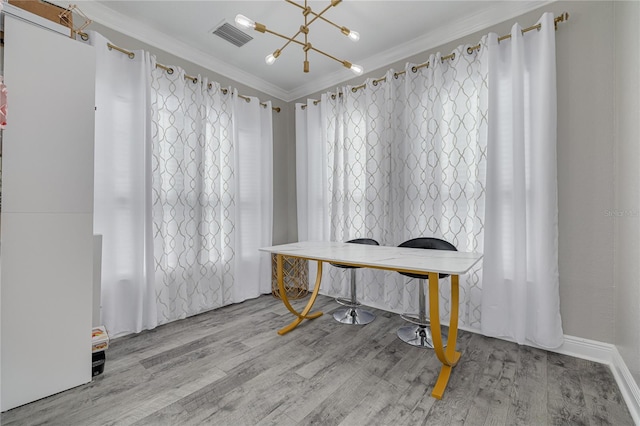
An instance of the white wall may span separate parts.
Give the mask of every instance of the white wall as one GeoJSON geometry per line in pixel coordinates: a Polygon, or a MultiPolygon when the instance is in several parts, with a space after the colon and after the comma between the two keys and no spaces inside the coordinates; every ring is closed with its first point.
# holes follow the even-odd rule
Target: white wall
{"type": "Polygon", "coordinates": [[[613,39],[613,2],[564,2],[557,6],[570,12],[570,21],[557,32],[558,95],[558,149],[559,223],[561,312],[565,334],[611,343],[614,341],[613,222],[605,213],[613,207],[613,62],[614,58],[613,39]]]}
{"type": "Polygon", "coordinates": [[[640,124],[640,83],[640,2],[615,2],[615,93],[615,202],[613,206],[616,210],[614,247],[615,253],[614,274],[615,296],[615,344],[637,383],[640,383],[640,124]]]}

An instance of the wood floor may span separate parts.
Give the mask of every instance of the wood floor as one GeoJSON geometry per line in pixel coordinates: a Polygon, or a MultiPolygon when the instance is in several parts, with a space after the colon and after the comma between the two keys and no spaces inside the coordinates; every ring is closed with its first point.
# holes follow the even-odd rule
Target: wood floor
{"type": "Polygon", "coordinates": [[[633,425],[632,420],[609,368],[603,365],[461,331],[458,343],[463,355],[452,376],[442,401],[434,400],[429,394],[439,371],[439,364],[433,351],[414,348],[400,341],[394,333],[403,322],[397,315],[375,309],[376,321],[363,327],[337,324],[329,313],[338,307],[332,299],[320,296],[315,305],[326,313],[284,336],[278,336],[275,330],[291,321],[291,317],[280,301],[269,295],[162,326],[150,331],[114,340],[108,350],[105,372],[90,383],[3,413],[1,425],[283,425],[550,425],[633,425]]]}

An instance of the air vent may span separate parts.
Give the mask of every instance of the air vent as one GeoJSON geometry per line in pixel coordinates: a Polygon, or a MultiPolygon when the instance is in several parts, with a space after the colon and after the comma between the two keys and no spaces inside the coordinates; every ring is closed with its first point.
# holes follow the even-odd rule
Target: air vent
{"type": "Polygon", "coordinates": [[[242,46],[254,38],[252,37],[227,22],[224,21],[211,31],[212,33],[220,37],[234,45],[238,47],[242,46]]]}

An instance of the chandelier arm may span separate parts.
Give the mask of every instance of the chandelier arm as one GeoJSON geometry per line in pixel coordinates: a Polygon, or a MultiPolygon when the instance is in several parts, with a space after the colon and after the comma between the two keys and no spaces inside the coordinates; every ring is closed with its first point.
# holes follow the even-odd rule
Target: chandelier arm
{"type": "Polygon", "coordinates": [[[310,46],[310,49],[325,56],[338,62],[344,65],[344,63],[345,61],[339,59],[331,55],[312,46],[310,46]]]}
{"type": "Polygon", "coordinates": [[[305,8],[303,13],[305,26],[299,29],[304,33],[304,39],[305,47],[303,47],[304,55],[303,68],[303,72],[308,73],[309,71],[308,50],[310,46],[308,38],[309,28],[308,15],[307,11],[311,11],[311,9],[308,5],[308,1],[305,0],[305,8]]]}
{"type": "MultiPolygon", "coordinates": [[[[336,24],[330,20],[322,16],[319,16],[317,17],[328,23],[334,26],[340,30],[342,29],[342,27],[336,24]]],[[[315,16],[315,13],[314,14],[315,16]]]]}
{"type": "MultiPolygon", "coordinates": [[[[329,6],[328,6],[321,12],[319,14],[310,9],[309,8],[309,13],[315,16],[314,20],[318,18],[322,19],[330,23],[334,24],[323,17],[321,15],[331,8],[337,6],[337,5],[330,4],[329,6]]],[[[296,6],[304,11],[306,7],[299,4],[294,1],[290,0],[285,0],[285,2],[286,2],[295,6],[296,6]]],[[[312,21],[307,24],[311,24],[312,21]]]]}
{"type": "Polygon", "coordinates": [[[280,50],[282,52],[292,41],[293,40],[289,40],[279,49],[277,50],[280,50]]]}
{"type": "Polygon", "coordinates": [[[304,47],[306,43],[301,42],[296,39],[297,36],[302,32],[302,28],[297,31],[292,37],[285,36],[279,33],[273,31],[269,29],[265,26],[261,24],[261,29],[259,30],[255,30],[262,32],[266,32],[275,35],[284,39],[288,40],[288,41],[280,50],[284,49],[290,42],[293,42],[298,44],[304,47]]]}
{"type": "Polygon", "coordinates": [[[332,7],[332,5],[329,5],[318,14],[312,11],[310,13],[314,15],[314,18],[311,19],[307,25],[311,25],[313,22],[319,18],[323,19],[322,15],[332,7]]]}
{"type": "Polygon", "coordinates": [[[269,28],[265,28],[265,32],[275,35],[284,39],[288,41],[283,48],[287,46],[290,42],[293,42],[298,44],[304,47],[305,45],[306,44],[294,38],[289,37],[268,29],[269,28]]]}
{"type": "MultiPolygon", "coordinates": [[[[319,13],[316,13],[311,10],[310,9],[310,13],[314,15],[314,18],[312,19],[307,23],[306,24],[307,28],[309,26],[315,21],[319,18],[324,19],[326,19],[321,16],[322,15],[332,7],[333,7],[333,3],[328,6],[319,13]]],[[[284,0],[286,1],[288,0],[284,0]]]]}
{"type": "MultiPolygon", "coordinates": [[[[319,18],[341,30],[343,28],[326,18],[316,13],[312,10],[309,12],[314,15],[317,18],[319,18]]],[[[286,2],[296,6],[302,9],[302,10],[306,9],[301,5],[291,0],[285,0],[286,2]]],[[[329,6],[326,10],[330,7],[332,6],[329,6]]]]}
{"type": "Polygon", "coordinates": [[[301,5],[294,1],[290,0],[285,0],[285,2],[289,3],[300,8],[300,9],[305,10],[305,7],[301,5]]]}

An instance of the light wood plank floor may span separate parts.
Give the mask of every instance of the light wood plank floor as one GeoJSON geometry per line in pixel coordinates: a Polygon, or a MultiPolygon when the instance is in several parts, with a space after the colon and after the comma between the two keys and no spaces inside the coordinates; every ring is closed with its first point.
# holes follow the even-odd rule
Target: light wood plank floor
{"type": "Polygon", "coordinates": [[[632,420],[609,368],[604,365],[514,344],[462,331],[457,342],[463,357],[454,370],[444,398],[439,401],[429,396],[439,370],[439,364],[433,351],[414,348],[400,341],[394,333],[404,323],[397,315],[375,309],[377,320],[366,326],[341,325],[332,319],[330,312],[338,307],[331,298],[320,296],[315,306],[325,311],[325,315],[313,321],[305,321],[299,328],[284,336],[278,336],[275,330],[291,321],[291,317],[280,301],[269,295],[162,326],[150,331],[113,340],[108,350],[105,372],[90,383],[3,413],[0,420],[3,425],[311,425],[545,425],[632,425],[632,420]]]}

